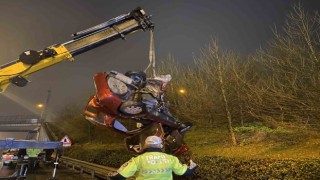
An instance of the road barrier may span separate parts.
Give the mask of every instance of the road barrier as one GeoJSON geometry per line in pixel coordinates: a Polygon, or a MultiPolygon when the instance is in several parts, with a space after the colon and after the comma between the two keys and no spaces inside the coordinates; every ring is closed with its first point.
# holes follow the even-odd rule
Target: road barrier
{"type": "Polygon", "coordinates": [[[39,116],[35,115],[15,115],[11,116],[0,116],[0,124],[3,125],[9,126],[10,125],[16,126],[19,125],[37,125],[41,124],[42,121],[40,120],[39,116]]]}
{"type": "Polygon", "coordinates": [[[62,156],[60,159],[60,164],[61,164],[68,168],[72,168],[73,170],[77,170],[81,172],[79,173],[86,173],[91,174],[91,178],[93,179],[96,177],[104,179],[109,179],[108,177],[114,173],[115,173],[117,169],[109,167],[96,164],[83,161],[62,156]]]}
{"type": "Polygon", "coordinates": [[[42,125],[44,128],[50,140],[57,141],[59,141],[60,140],[58,136],[55,134],[51,128],[49,123],[48,122],[44,122],[42,125]]]}

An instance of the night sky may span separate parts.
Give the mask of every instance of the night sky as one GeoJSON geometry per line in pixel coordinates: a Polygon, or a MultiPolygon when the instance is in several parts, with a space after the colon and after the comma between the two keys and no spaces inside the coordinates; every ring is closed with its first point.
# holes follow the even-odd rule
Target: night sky
{"type": "MultiPolygon", "coordinates": [[[[194,56],[199,55],[199,50],[209,43],[211,38],[217,38],[222,49],[235,51],[244,54],[254,53],[257,48],[266,46],[267,42],[272,38],[272,26],[280,27],[285,21],[286,14],[290,11],[292,4],[298,2],[293,0],[166,0],[118,0],[114,1],[106,0],[23,0],[0,0],[0,64],[4,64],[18,58],[19,54],[27,49],[39,50],[54,44],[61,43],[71,40],[71,34],[103,22],[115,17],[129,12],[140,5],[148,14],[152,14],[155,25],[155,38],[156,56],[158,60],[172,54],[179,63],[186,64],[191,64],[194,56]]],[[[39,113],[35,105],[39,103],[44,103],[49,88],[52,92],[48,110],[52,114],[56,114],[67,105],[76,104],[80,106],[86,104],[78,104],[89,98],[94,89],[92,77],[96,72],[115,70],[123,73],[129,70],[143,70],[148,65],[149,41],[149,33],[141,31],[128,36],[126,41],[118,40],[83,54],[76,57],[74,62],[63,62],[34,74],[27,79],[31,81],[25,88],[19,88],[11,85],[4,94],[0,94],[0,116],[39,113]]],[[[309,11],[320,10],[320,0],[302,0],[301,4],[309,11]]]]}

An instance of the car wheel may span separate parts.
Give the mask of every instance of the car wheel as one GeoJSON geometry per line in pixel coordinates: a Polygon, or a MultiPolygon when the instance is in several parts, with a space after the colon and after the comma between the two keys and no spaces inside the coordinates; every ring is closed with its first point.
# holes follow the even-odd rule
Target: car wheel
{"type": "Polygon", "coordinates": [[[144,113],[146,108],[144,104],[142,102],[128,101],[126,102],[124,102],[120,107],[120,111],[125,114],[130,115],[136,115],[144,113]]]}
{"type": "Polygon", "coordinates": [[[126,94],[128,92],[128,88],[126,84],[121,81],[117,79],[112,77],[108,77],[108,78],[107,82],[109,87],[112,93],[113,92],[115,94],[122,96],[126,94]]]}
{"type": "Polygon", "coordinates": [[[129,71],[125,73],[125,75],[131,78],[132,80],[133,78],[133,84],[138,87],[141,88],[145,85],[145,82],[147,78],[146,75],[147,74],[141,71],[129,71]]]}

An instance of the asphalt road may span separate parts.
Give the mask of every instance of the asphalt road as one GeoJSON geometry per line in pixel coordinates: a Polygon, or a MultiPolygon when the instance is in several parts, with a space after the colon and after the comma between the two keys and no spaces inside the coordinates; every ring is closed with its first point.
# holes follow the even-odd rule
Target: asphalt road
{"type": "MultiPolygon", "coordinates": [[[[9,167],[10,166],[3,166],[2,160],[1,159],[0,166],[0,177],[7,177],[14,173],[15,171],[14,169],[9,167]]],[[[3,150],[0,150],[0,155],[2,155],[3,150]]]]}
{"type": "MultiPolygon", "coordinates": [[[[82,180],[91,179],[91,176],[86,174],[81,174],[77,171],[72,171],[72,169],[68,169],[64,167],[61,166],[57,168],[56,175],[56,179],[61,180],[82,180]]],[[[43,165],[41,165],[38,169],[31,171],[30,170],[27,174],[27,180],[43,180],[51,178],[53,174],[53,165],[47,165],[49,166],[43,165]]]]}
{"type": "Polygon", "coordinates": [[[2,161],[0,167],[1,168],[0,171],[0,177],[7,177],[11,175],[15,172],[15,169],[13,168],[8,167],[10,166],[2,166],[2,161]]]}
{"type": "MultiPolygon", "coordinates": [[[[41,164],[40,163],[40,167],[34,170],[28,170],[27,175],[27,180],[43,180],[51,178],[53,176],[53,172],[54,168],[52,164],[47,165],[41,164]]],[[[68,169],[64,167],[61,166],[57,168],[56,175],[56,179],[61,180],[73,180],[75,179],[80,180],[91,179],[91,176],[87,174],[81,174],[77,171],[73,171],[72,169],[68,169]]],[[[17,169],[7,166],[2,166],[1,162],[0,169],[0,177],[7,177],[13,174],[17,169]]]]}

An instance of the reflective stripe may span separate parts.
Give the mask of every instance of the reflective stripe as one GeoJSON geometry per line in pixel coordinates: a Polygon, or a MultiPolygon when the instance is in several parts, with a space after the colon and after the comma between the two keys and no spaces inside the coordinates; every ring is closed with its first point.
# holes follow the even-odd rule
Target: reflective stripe
{"type": "Polygon", "coordinates": [[[172,168],[163,168],[159,169],[155,169],[145,170],[141,170],[141,173],[144,174],[157,174],[171,172],[172,170],[172,168]]]}

